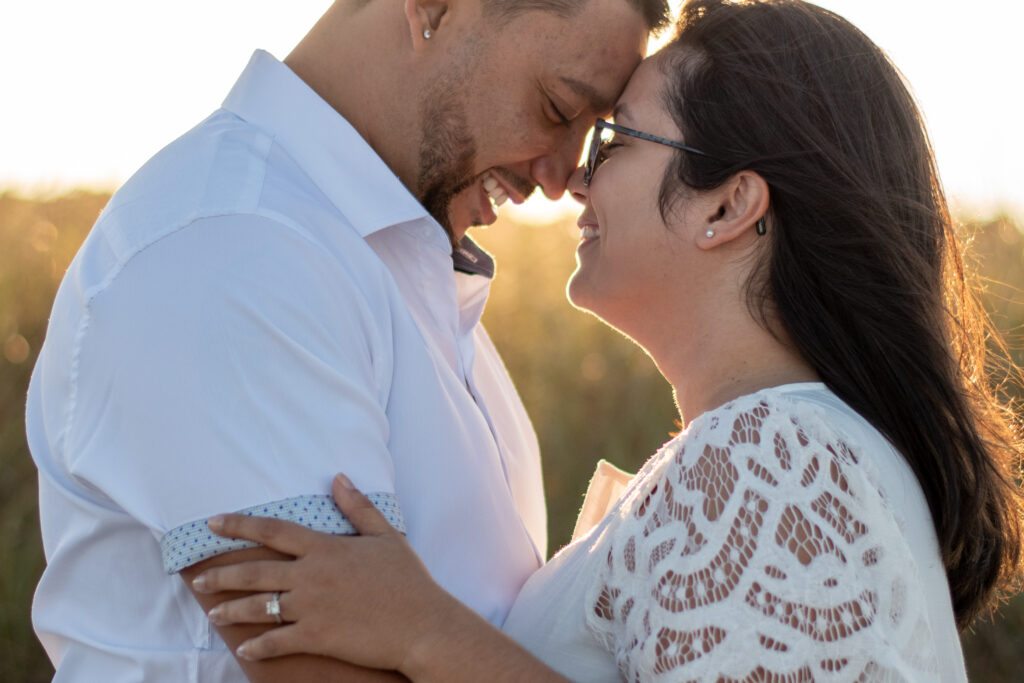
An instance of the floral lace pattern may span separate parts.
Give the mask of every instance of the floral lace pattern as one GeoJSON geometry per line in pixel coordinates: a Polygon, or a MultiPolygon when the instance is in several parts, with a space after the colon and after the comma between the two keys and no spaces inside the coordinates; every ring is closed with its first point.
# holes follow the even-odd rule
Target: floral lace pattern
{"type": "Polygon", "coordinates": [[[607,645],[626,681],[937,681],[933,639],[923,592],[899,523],[887,504],[872,466],[810,405],[781,397],[754,394],[703,415],[648,463],[620,503],[605,566],[588,591],[588,627],[607,645]]]}

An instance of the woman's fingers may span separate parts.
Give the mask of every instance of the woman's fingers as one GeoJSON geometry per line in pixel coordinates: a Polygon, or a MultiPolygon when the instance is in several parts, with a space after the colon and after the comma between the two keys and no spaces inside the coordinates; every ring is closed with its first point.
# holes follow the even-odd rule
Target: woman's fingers
{"type": "Polygon", "coordinates": [[[294,562],[290,560],[263,560],[245,562],[208,569],[195,578],[192,583],[193,589],[200,593],[214,593],[224,591],[268,592],[291,589],[294,583],[294,562]]]}
{"type": "Polygon", "coordinates": [[[278,628],[270,629],[263,634],[242,643],[236,651],[238,657],[248,660],[258,660],[298,653],[309,652],[309,648],[304,646],[305,638],[302,637],[300,628],[296,625],[289,625],[278,628]]]}
{"type": "Polygon", "coordinates": [[[215,625],[219,626],[244,623],[280,623],[274,615],[275,611],[285,623],[288,619],[287,598],[288,592],[283,593],[261,593],[232,600],[224,601],[212,609],[208,614],[210,621],[215,625]],[[274,606],[275,595],[279,596],[274,606]]]}
{"type": "Polygon", "coordinates": [[[209,529],[218,535],[230,538],[249,540],[289,555],[300,557],[318,540],[320,534],[297,524],[272,518],[237,514],[226,514],[212,517],[207,522],[209,529]]]}
{"type": "Polygon", "coordinates": [[[274,591],[282,591],[278,601],[283,624],[248,642],[238,656],[259,659],[299,652],[328,656],[371,668],[396,669],[402,664],[410,647],[422,641],[422,634],[436,629],[438,621],[450,612],[451,597],[434,582],[402,534],[394,529],[372,503],[341,476],[332,486],[338,507],[361,535],[352,537],[323,535],[269,519],[226,517],[214,526],[226,534],[251,539],[296,556],[296,560],[247,562],[208,569],[197,578],[199,592],[237,590],[250,594],[222,603],[209,614],[216,624],[247,624],[276,625],[273,610],[267,611],[274,591]],[[276,542],[278,532],[316,538],[295,546],[276,542]]]}
{"type": "Polygon", "coordinates": [[[369,499],[356,489],[349,479],[342,474],[338,474],[334,479],[332,487],[335,502],[342,513],[362,536],[373,536],[391,533],[398,533],[369,499]]]}

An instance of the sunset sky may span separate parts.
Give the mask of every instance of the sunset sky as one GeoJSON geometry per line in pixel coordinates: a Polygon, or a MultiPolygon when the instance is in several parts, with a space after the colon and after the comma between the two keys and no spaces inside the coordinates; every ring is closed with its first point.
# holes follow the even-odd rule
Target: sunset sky
{"type": "MultiPolygon", "coordinates": [[[[0,54],[5,94],[0,112],[0,187],[53,191],[76,185],[112,188],[128,177],[149,156],[216,108],[256,47],[263,47],[282,59],[328,6],[329,0],[292,0],[286,3],[261,0],[183,0],[170,4],[141,0],[95,0],[91,2],[24,2],[8,4],[0,28],[0,54]]],[[[978,0],[968,3],[939,0],[826,0],[819,3],[849,18],[886,50],[910,80],[926,114],[947,188],[962,211],[988,213],[1003,207],[1024,214],[1024,137],[1019,120],[1024,109],[1020,33],[1024,12],[1018,3],[1005,0],[978,0]]],[[[520,215],[545,217],[559,210],[544,200],[532,200],[520,215]]]]}

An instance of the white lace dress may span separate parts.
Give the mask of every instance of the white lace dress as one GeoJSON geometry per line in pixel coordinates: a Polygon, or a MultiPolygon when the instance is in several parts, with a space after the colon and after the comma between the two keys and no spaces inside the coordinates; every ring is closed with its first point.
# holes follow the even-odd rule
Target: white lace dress
{"type": "Polygon", "coordinates": [[[926,502],[911,470],[880,434],[821,384],[792,384],[743,397],[703,415],[655,454],[631,481],[622,482],[603,464],[591,485],[574,541],[531,577],[520,594],[503,628],[554,669],[576,681],[966,681],[948,588],[926,502]]]}

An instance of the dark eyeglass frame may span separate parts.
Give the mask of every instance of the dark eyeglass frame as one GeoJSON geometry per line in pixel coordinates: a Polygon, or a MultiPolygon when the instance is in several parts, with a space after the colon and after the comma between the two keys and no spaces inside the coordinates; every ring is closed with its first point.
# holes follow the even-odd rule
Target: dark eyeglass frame
{"type": "Polygon", "coordinates": [[[625,135],[665,145],[691,153],[710,158],[714,157],[700,150],[682,143],[609,122],[601,118],[597,118],[594,125],[586,163],[584,170],[583,181],[584,187],[588,187],[599,164],[598,158],[602,144],[601,131],[605,129],[625,135]]]}

